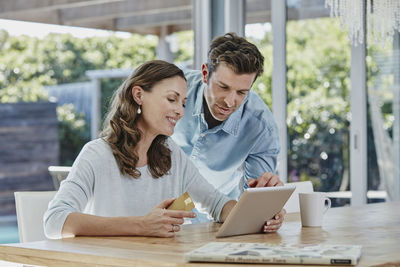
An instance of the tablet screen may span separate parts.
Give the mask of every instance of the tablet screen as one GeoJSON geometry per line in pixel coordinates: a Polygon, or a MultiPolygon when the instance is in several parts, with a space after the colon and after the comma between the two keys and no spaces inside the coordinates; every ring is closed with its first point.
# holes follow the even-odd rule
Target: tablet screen
{"type": "Polygon", "coordinates": [[[295,189],[295,186],[291,185],[286,185],[284,186],[251,188],[249,188],[245,191],[220,228],[215,237],[220,237],[237,235],[255,233],[261,232],[265,221],[269,220],[278,213],[279,213],[295,189]]]}

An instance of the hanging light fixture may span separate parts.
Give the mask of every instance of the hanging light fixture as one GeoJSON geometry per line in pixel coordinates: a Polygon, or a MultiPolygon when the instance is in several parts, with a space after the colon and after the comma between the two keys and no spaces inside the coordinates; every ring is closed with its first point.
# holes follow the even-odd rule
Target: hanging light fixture
{"type": "Polygon", "coordinates": [[[331,7],[331,17],[339,17],[341,22],[342,29],[347,27],[349,36],[350,42],[356,46],[363,43],[364,38],[363,19],[363,3],[366,3],[366,13],[367,35],[366,39],[384,43],[388,41],[392,42],[395,31],[400,31],[400,0],[325,0],[325,7],[331,7]]]}

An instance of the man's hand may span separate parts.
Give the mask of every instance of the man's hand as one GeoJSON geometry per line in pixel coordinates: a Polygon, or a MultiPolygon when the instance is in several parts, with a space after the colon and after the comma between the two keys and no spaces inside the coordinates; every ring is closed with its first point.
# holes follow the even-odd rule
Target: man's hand
{"type": "Polygon", "coordinates": [[[279,178],[278,176],[270,172],[266,172],[264,173],[256,179],[248,178],[247,183],[249,187],[266,187],[281,186],[284,184],[283,183],[279,178]]]}
{"type": "MultiPolygon", "coordinates": [[[[248,178],[247,184],[251,187],[267,187],[282,186],[284,185],[282,181],[280,180],[278,176],[270,172],[266,172],[256,179],[248,178]]],[[[283,209],[271,219],[265,222],[263,229],[264,233],[269,233],[276,232],[282,225],[284,218],[284,216],[286,213],[285,209],[283,209]]]]}
{"type": "Polygon", "coordinates": [[[271,219],[265,222],[263,230],[266,233],[276,232],[282,225],[284,218],[285,213],[286,215],[286,211],[287,210],[283,209],[271,219]]]}

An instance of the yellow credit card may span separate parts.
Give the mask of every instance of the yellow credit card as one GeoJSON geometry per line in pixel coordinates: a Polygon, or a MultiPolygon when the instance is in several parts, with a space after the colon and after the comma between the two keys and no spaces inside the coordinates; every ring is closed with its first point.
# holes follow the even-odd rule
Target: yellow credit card
{"type": "Polygon", "coordinates": [[[188,211],[192,210],[195,206],[188,192],[186,192],[183,194],[174,201],[167,209],[172,210],[183,210],[188,211]]]}

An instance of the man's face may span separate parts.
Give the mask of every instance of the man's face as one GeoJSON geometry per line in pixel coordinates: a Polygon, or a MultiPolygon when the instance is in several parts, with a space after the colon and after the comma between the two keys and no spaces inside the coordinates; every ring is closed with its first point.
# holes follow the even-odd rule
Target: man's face
{"type": "Polygon", "coordinates": [[[214,119],[221,121],[225,120],[239,107],[246,97],[250,89],[252,84],[256,77],[256,73],[246,74],[238,74],[236,73],[224,63],[220,63],[214,72],[209,77],[207,66],[203,63],[202,71],[203,79],[203,83],[206,83],[204,94],[209,109],[214,119]]]}

